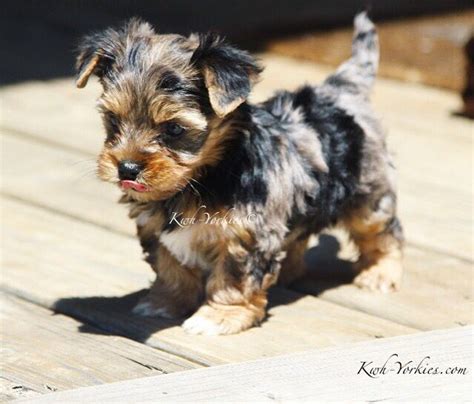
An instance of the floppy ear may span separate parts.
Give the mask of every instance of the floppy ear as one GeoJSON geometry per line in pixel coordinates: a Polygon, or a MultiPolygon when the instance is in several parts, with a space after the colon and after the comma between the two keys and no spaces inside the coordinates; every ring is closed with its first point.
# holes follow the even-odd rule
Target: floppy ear
{"type": "Polygon", "coordinates": [[[93,74],[102,79],[127,52],[127,44],[142,40],[155,34],[153,28],[147,23],[135,18],[133,18],[118,29],[114,29],[110,28],[103,31],[85,37],[79,45],[76,63],[77,74],[76,77],[76,85],[79,89],[85,87],[88,81],[89,77],[93,74]]]}
{"type": "Polygon", "coordinates": [[[214,111],[219,117],[223,117],[237,108],[249,95],[253,85],[258,79],[259,75],[263,69],[259,66],[257,62],[248,52],[237,49],[229,45],[216,35],[211,33],[199,36],[199,43],[193,54],[191,61],[194,64],[201,70],[204,80],[205,85],[208,90],[210,103],[214,111]]]}
{"type": "Polygon", "coordinates": [[[94,74],[100,78],[102,78],[116,60],[120,42],[119,32],[109,29],[102,32],[93,34],[84,38],[80,44],[78,50],[78,55],[76,61],[76,67],[77,71],[76,78],[76,85],[79,89],[85,87],[90,76],[94,74]]]}
{"type": "Polygon", "coordinates": [[[81,88],[85,87],[91,74],[93,74],[96,69],[96,72],[100,61],[100,57],[97,53],[92,56],[88,57],[84,61],[80,61],[78,56],[76,67],[77,67],[76,84],[77,88],[81,88]]]}

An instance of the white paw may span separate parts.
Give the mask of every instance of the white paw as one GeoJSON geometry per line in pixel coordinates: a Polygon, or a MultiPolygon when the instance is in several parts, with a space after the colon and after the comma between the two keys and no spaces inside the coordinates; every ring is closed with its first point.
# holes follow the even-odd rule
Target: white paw
{"type": "MultiPolygon", "coordinates": [[[[217,304],[212,306],[208,305],[201,306],[197,312],[183,323],[183,327],[185,331],[191,334],[197,335],[197,334],[210,336],[219,335],[235,334],[245,330],[256,324],[259,320],[254,312],[242,306],[218,305],[217,304]]],[[[260,321],[264,314],[262,310],[260,321]]]]}
{"type": "Polygon", "coordinates": [[[376,291],[384,293],[390,293],[399,290],[401,284],[402,274],[401,268],[395,265],[391,266],[387,265],[388,266],[374,266],[362,271],[360,274],[355,277],[354,284],[359,287],[365,289],[372,291],[376,291]]]}
{"type": "Polygon", "coordinates": [[[152,302],[144,300],[138,303],[132,310],[133,314],[146,317],[153,317],[172,318],[173,316],[169,313],[167,309],[163,307],[156,307],[152,302]]]}
{"type": "Polygon", "coordinates": [[[203,335],[212,336],[224,334],[223,330],[221,325],[215,323],[211,320],[205,317],[197,315],[194,315],[185,321],[182,326],[187,333],[197,335],[203,335]]]}

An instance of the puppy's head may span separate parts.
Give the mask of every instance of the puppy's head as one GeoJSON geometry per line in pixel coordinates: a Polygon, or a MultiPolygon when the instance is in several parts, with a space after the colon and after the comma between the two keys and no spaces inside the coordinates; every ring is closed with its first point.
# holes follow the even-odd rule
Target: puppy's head
{"type": "Polygon", "coordinates": [[[101,179],[119,184],[130,197],[139,201],[162,200],[170,197],[185,187],[204,166],[215,163],[219,158],[225,134],[215,128],[247,98],[261,70],[254,59],[246,52],[235,49],[213,34],[186,37],[178,35],[157,35],[149,24],[134,19],[119,29],[111,29],[86,37],[80,46],[77,61],[77,87],[84,87],[91,75],[97,75],[103,87],[103,92],[99,100],[99,109],[102,115],[106,132],[106,140],[98,161],[98,172],[101,179]]]}

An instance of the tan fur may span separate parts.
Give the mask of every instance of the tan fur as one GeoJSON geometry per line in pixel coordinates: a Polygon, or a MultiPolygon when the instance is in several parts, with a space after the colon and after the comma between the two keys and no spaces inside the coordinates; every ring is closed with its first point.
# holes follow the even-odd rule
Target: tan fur
{"type": "Polygon", "coordinates": [[[197,176],[199,176],[199,170],[201,166],[213,166],[221,160],[222,155],[224,152],[226,143],[235,135],[235,131],[232,130],[231,121],[227,120],[215,119],[210,121],[209,126],[209,135],[207,141],[199,152],[199,155],[193,167],[197,176]]]}
{"type": "MultiPolygon", "coordinates": [[[[136,207],[130,211],[129,217],[137,219],[137,234],[140,240],[144,241],[153,238],[159,238],[155,230],[161,228],[166,220],[160,212],[155,213],[153,214],[147,210],[140,210],[139,207],[136,207]]],[[[156,273],[158,266],[152,264],[152,267],[156,273]]]]}
{"type": "Polygon", "coordinates": [[[267,302],[266,290],[276,281],[276,277],[267,273],[261,285],[255,285],[249,277],[240,282],[236,281],[229,272],[228,263],[225,252],[219,259],[214,270],[209,279],[206,286],[207,302],[194,315],[184,322],[183,327],[189,332],[195,334],[213,335],[232,334],[242,331],[258,324],[264,319],[267,302]]]}
{"type": "Polygon", "coordinates": [[[353,282],[360,287],[376,291],[388,292],[399,290],[402,278],[402,240],[391,231],[386,229],[389,221],[393,216],[387,212],[373,211],[367,207],[354,213],[350,218],[346,219],[344,223],[347,227],[352,238],[360,251],[360,256],[358,261],[355,265],[355,270],[357,275],[353,282]]]}
{"type": "Polygon", "coordinates": [[[302,239],[297,239],[291,242],[286,249],[286,256],[282,263],[282,265],[278,279],[278,284],[285,286],[288,286],[296,280],[300,278],[306,273],[308,269],[304,259],[304,255],[308,245],[309,237],[305,237],[302,239]]]}
{"type": "Polygon", "coordinates": [[[177,152],[173,152],[157,144],[155,139],[159,132],[160,124],[171,121],[179,123],[186,128],[190,136],[207,128],[207,122],[196,106],[178,103],[166,96],[154,94],[151,113],[157,129],[153,130],[142,129],[138,134],[133,127],[132,110],[135,104],[133,90],[111,96],[109,92],[105,92],[99,103],[100,109],[114,114],[122,118],[126,122],[130,121],[130,125],[125,124],[124,133],[119,134],[118,141],[113,144],[106,143],[98,159],[98,175],[103,181],[118,182],[117,171],[118,163],[123,159],[130,159],[144,163],[146,169],[141,174],[140,181],[151,188],[151,192],[143,193],[137,193],[132,190],[126,191],[140,201],[165,199],[171,196],[188,185],[191,180],[199,180],[201,167],[214,165],[220,160],[226,143],[234,134],[229,122],[222,120],[209,121],[209,133],[208,138],[197,156],[191,156],[177,152]]]}
{"type": "MultiPolygon", "coordinates": [[[[209,93],[209,99],[214,111],[218,117],[222,118],[229,114],[229,113],[233,111],[241,104],[245,101],[245,97],[239,97],[235,99],[231,102],[224,102],[228,97],[226,90],[218,85],[216,80],[214,71],[212,68],[204,67],[203,72],[204,80],[209,93]]],[[[258,75],[249,74],[249,78],[252,85],[258,80],[258,75]]]]}
{"type": "Polygon", "coordinates": [[[77,79],[76,81],[76,85],[78,88],[82,88],[86,86],[87,83],[89,78],[93,72],[99,62],[100,58],[99,55],[95,55],[89,62],[77,79]]]}
{"type": "MultiPolygon", "coordinates": [[[[203,261],[209,262],[213,269],[206,283],[206,304],[183,325],[190,332],[200,334],[226,334],[238,332],[257,324],[263,320],[267,303],[266,290],[276,282],[277,274],[266,274],[263,279],[261,285],[257,284],[249,277],[241,277],[232,270],[232,266],[246,257],[248,253],[241,245],[254,242],[247,230],[238,225],[211,225],[201,224],[174,231],[192,231],[189,245],[182,247],[200,254],[203,261]]],[[[157,273],[157,279],[152,287],[150,295],[138,304],[136,311],[143,314],[163,313],[170,318],[181,315],[196,304],[196,296],[203,295],[203,285],[202,278],[206,271],[202,268],[190,268],[183,264],[165,247],[160,245],[156,262],[152,265],[157,273]]],[[[160,219],[151,216],[145,224],[139,228],[139,236],[143,239],[152,235],[160,219]]],[[[193,213],[198,221],[205,214],[205,210],[193,213]]],[[[135,211],[135,216],[139,219],[141,214],[146,218],[144,211],[135,211]]]]}
{"type": "Polygon", "coordinates": [[[193,311],[197,308],[203,293],[202,274],[200,270],[183,266],[173,257],[165,247],[160,246],[158,253],[158,258],[154,266],[157,277],[148,294],[135,308],[136,312],[144,312],[148,315],[158,315],[169,318],[180,318],[193,311]]]}

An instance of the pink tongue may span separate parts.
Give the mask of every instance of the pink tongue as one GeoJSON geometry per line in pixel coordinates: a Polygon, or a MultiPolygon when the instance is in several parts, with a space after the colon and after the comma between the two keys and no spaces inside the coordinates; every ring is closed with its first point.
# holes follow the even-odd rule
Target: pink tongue
{"type": "Polygon", "coordinates": [[[126,190],[127,189],[132,189],[138,192],[144,192],[148,190],[148,189],[146,186],[135,181],[127,180],[123,180],[122,182],[121,180],[121,185],[122,189],[126,190]]]}

